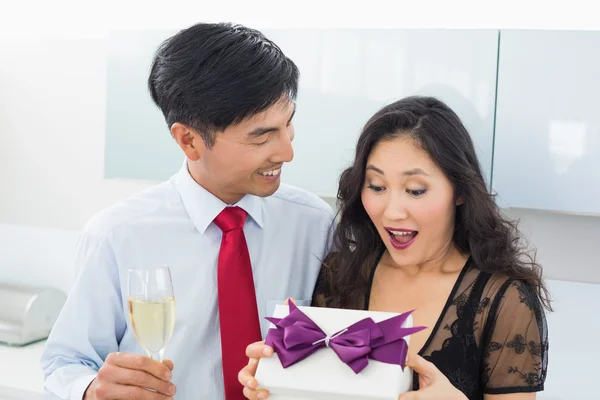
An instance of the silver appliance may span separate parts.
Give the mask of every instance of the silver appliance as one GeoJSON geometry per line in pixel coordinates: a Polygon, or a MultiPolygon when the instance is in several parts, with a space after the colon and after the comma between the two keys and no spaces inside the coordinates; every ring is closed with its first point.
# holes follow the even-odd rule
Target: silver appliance
{"type": "Polygon", "coordinates": [[[58,290],[47,288],[37,288],[22,286],[0,284],[0,343],[16,346],[21,346],[47,338],[66,300],[66,295],[58,290]]]}

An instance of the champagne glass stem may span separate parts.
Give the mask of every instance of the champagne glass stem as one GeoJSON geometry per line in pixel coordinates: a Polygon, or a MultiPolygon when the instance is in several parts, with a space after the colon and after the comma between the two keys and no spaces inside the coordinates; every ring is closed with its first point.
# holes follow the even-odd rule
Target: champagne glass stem
{"type": "Polygon", "coordinates": [[[161,349],[160,351],[156,352],[152,352],[148,351],[148,356],[152,359],[157,361],[162,362],[164,358],[164,355],[165,349],[161,349]]]}

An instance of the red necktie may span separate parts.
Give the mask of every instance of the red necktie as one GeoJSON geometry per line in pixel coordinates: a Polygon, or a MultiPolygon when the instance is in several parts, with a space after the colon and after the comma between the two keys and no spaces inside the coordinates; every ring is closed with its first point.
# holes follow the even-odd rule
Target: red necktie
{"type": "Polygon", "coordinates": [[[223,233],[218,262],[218,298],[225,397],[226,400],[246,399],[243,395],[243,387],[238,380],[238,373],[248,362],[245,351],[248,344],[262,340],[251,263],[243,229],[247,213],[239,207],[226,207],[214,220],[215,224],[221,229],[223,233]]]}

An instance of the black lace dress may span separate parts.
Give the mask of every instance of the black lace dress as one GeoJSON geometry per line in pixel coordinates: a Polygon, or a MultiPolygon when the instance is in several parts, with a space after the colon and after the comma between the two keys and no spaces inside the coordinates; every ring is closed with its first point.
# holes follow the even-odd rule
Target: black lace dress
{"type": "MultiPolygon", "coordinates": [[[[481,272],[469,259],[460,274],[441,314],[431,334],[419,354],[436,365],[455,387],[460,390],[471,400],[483,399],[484,394],[503,394],[542,391],[546,377],[548,358],[547,353],[548,349],[547,328],[544,312],[533,290],[524,282],[513,280],[503,275],[481,272]]],[[[322,272],[316,286],[312,306],[327,306],[325,299],[329,298],[327,276],[322,272]]],[[[370,293],[365,293],[364,308],[368,310],[370,293]]],[[[418,390],[418,375],[414,374],[414,389],[418,390]]],[[[379,258],[375,263],[371,273],[371,284],[379,258]]]]}

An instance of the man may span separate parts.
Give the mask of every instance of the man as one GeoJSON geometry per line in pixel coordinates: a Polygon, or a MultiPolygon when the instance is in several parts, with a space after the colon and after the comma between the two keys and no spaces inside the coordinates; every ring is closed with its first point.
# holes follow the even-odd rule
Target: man
{"type": "Polygon", "coordinates": [[[246,361],[245,346],[264,337],[268,324],[263,318],[271,313],[275,305],[292,296],[301,304],[309,304],[320,264],[327,251],[333,215],[326,203],[306,191],[279,184],[283,164],[292,160],[293,120],[299,73],[294,63],[258,31],[228,24],[198,24],[176,34],[159,47],[153,62],[148,83],[152,98],[163,113],[171,133],[187,158],[181,170],[166,182],[99,213],[84,228],[77,250],[78,277],[50,336],[42,359],[46,391],[61,399],[171,399],[175,392],[178,399],[243,399],[237,374],[246,361]],[[167,349],[163,364],[145,356],[133,333],[127,311],[127,269],[170,266],[176,301],[176,328],[167,349]]]}

